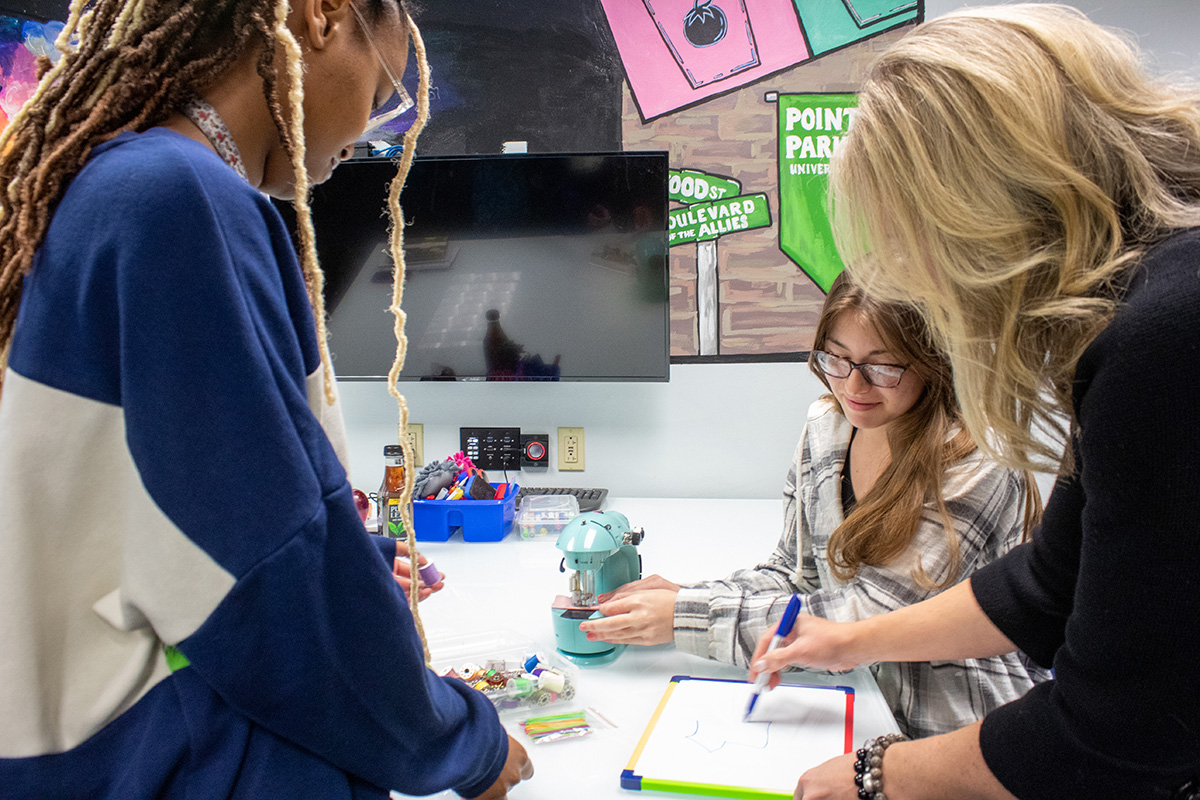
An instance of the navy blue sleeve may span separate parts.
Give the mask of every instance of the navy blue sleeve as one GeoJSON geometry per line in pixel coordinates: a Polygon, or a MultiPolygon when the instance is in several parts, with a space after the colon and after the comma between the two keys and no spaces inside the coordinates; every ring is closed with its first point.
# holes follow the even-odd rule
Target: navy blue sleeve
{"type": "Polygon", "coordinates": [[[379,535],[371,535],[372,540],[379,550],[387,569],[390,571],[394,568],[394,561],[397,555],[397,540],[390,537],[379,535]]]}
{"type": "Polygon", "coordinates": [[[253,721],[374,785],[420,795],[451,788],[465,795],[479,794],[495,781],[507,756],[507,738],[488,699],[456,682],[440,679],[427,668],[407,603],[381,554],[383,545],[363,530],[345,473],[308,404],[304,377],[318,368],[311,310],[285,228],[269,204],[245,185],[230,187],[231,173],[198,176],[164,163],[156,176],[122,199],[135,226],[123,232],[115,270],[119,310],[120,403],[124,409],[129,447],[148,493],[176,526],[233,578],[232,586],[198,628],[178,644],[195,669],[226,702],[253,721]]]}

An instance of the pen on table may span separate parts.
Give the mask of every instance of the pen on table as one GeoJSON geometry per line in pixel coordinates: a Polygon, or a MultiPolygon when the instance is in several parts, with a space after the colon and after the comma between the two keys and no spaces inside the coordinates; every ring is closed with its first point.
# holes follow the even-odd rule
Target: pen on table
{"type": "MultiPolygon", "coordinates": [[[[784,638],[790,634],[801,607],[800,594],[793,594],[789,600],[782,618],[777,628],[776,633],[771,640],[766,651],[771,652],[779,646],[784,638]]],[[[745,716],[748,720],[759,697],[766,688],[770,673],[764,671],[759,674],[754,683],[750,700],[745,716]]]]}

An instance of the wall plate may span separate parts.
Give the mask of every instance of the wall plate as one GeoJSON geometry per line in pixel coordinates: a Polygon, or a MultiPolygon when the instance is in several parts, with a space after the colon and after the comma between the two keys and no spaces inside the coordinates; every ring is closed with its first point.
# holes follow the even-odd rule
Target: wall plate
{"type": "Polygon", "coordinates": [[[485,470],[515,470],[520,468],[521,451],[520,432],[519,427],[487,428],[473,428],[461,427],[460,432],[460,446],[463,453],[479,468],[485,470]]]}
{"type": "Polygon", "coordinates": [[[423,451],[424,447],[424,435],[423,424],[410,422],[407,426],[407,432],[410,443],[412,447],[414,462],[415,466],[422,466],[424,463],[423,451]]]}
{"type": "Polygon", "coordinates": [[[521,445],[521,469],[534,468],[547,468],[549,463],[548,452],[548,444],[549,438],[548,434],[528,434],[522,433],[520,437],[521,445]]]}
{"type": "Polygon", "coordinates": [[[585,470],[584,445],[584,427],[558,427],[558,470],[563,471],[581,471],[585,470]]]}

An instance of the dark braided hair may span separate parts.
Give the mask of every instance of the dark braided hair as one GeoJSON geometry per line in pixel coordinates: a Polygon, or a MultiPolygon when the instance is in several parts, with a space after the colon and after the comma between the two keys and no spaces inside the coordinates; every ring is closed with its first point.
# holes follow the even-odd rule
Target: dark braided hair
{"type": "MultiPolygon", "coordinates": [[[[47,230],[52,210],[96,146],[125,131],[146,129],[163,121],[192,96],[200,92],[249,46],[261,48],[258,66],[277,124],[283,120],[272,62],[276,48],[264,45],[273,41],[272,22],[276,0],[190,2],[143,0],[98,0],[89,6],[78,0],[56,45],[65,52],[53,68],[45,56],[39,57],[39,87],[28,103],[21,109],[0,138],[0,183],[6,190],[0,205],[0,350],[7,350],[17,313],[23,280],[47,230]],[[73,50],[67,46],[74,37],[79,43],[73,50]]],[[[285,126],[280,128],[286,144],[292,145],[285,126]]]]}
{"type": "MultiPolygon", "coordinates": [[[[141,131],[161,123],[220,76],[243,52],[258,49],[257,73],[262,77],[267,104],[284,146],[295,165],[298,146],[302,149],[301,114],[285,115],[276,52],[282,43],[291,61],[300,55],[284,24],[289,9],[287,0],[74,0],[67,22],[55,45],[64,54],[55,66],[44,56],[38,58],[39,87],[0,136],[0,185],[6,189],[0,200],[0,382],[17,314],[24,278],[45,235],[53,209],[96,146],[126,131],[141,131]]],[[[301,255],[310,295],[320,323],[323,307],[319,267],[310,246],[312,233],[307,211],[307,175],[297,175],[301,255]]],[[[372,22],[382,16],[384,0],[368,0],[363,4],[372,22]]],[[[403,0],[391,0],[410,26],[403,0]]],[[[303,98],[301,87],[291,99],[303,98]]]]}

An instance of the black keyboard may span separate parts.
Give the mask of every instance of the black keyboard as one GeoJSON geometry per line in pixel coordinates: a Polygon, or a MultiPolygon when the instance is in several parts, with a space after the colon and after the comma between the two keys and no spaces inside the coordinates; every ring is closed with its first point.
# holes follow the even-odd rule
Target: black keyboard
{"type": "Polygon", "coordinates": [[[518,508],[526,495],[573,495],[578,499],[579,509],[581,513],[600,509],[608,493],[608,489],[600,488],[554,487],[530,487],[522,486],[518,493],[516,501],[518,508]]]}

